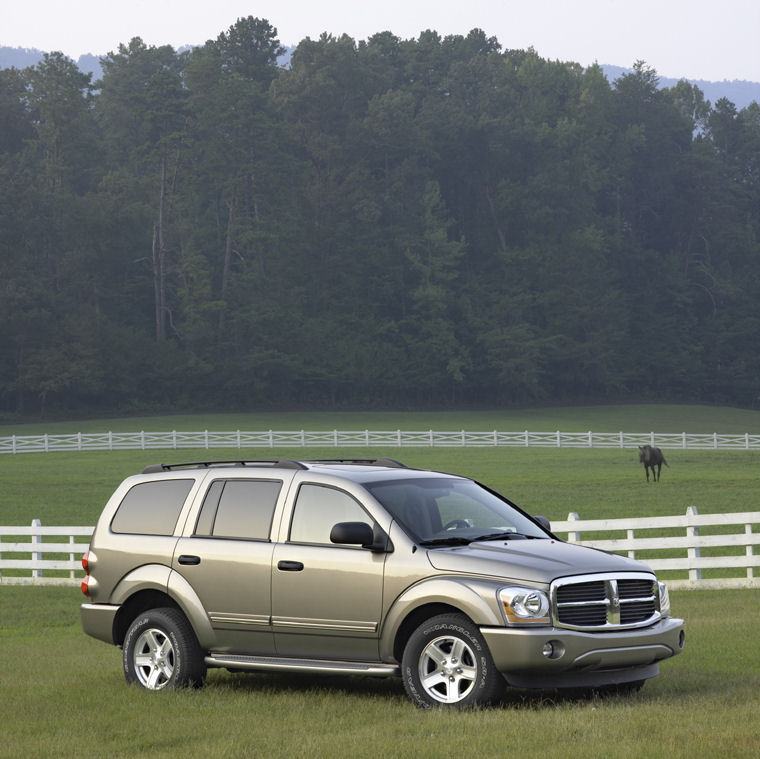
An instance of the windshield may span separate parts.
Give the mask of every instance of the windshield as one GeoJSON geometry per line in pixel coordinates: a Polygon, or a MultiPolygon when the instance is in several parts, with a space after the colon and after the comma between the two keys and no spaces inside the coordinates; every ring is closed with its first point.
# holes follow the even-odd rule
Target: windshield
{"type": "Polygon", "coordinates": [[[372,494],[394,517],[416,541],[423,545],[448,545],[465,544],[477,539],[546,538],[548,534],[503,499],[473,481],[446,477],[436,478],[415,478],[371,483],[364,485],[372,494]]]}

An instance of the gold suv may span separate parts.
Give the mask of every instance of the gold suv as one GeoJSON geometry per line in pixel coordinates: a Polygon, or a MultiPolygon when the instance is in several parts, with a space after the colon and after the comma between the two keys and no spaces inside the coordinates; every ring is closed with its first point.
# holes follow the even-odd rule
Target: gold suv
{"type": "Polygon", "coordinates": [[[126,478],[106,504],[82,563],[86,571],[81,618],[85,633],[122,648],[126,680],[151,690],[202,683],[209,666],[239,671],[280,671],[401,677],[409,697],[417,706],[467,706],[495,701],[507,685],[518,687],[635,690],[658,673],[658,662],[681,652],[684,642],[683,620],[671,618],[667,590],[648,567],[630,559],[567,543],[553,535],[546,519],[527,515],[508,499],[468,478],[407,467],[392,459],[304,461],[232,461],[148,466],[142,474],[126,478]]]}

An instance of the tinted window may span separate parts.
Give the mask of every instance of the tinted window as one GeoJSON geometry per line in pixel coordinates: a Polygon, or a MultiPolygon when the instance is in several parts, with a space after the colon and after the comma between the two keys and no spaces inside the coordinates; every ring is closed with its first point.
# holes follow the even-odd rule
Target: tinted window
{"type": "Polygon", "coordinates": [[[112,532],[153,535],[169,535],[173,534],[180,512],[194,481],[190,479],[170,480],[143,483],[133,486],[123,499],[111,523],[112,532]]]}
{"type": "Polygon", "coordinates": [[[215,480],[209,488],[196,527],[195,535],[268,540],[273,514],[282,483],[278,481],[258,480],[239,480],[215,480]]]}
{"type": "Polygon", "coordinates": [[[458,539],[475,539],[485,535],[513,532],[530,537],[545,538],[546,534],[528,518],[503,498],[472,481],[464,479],[443,478],[414,478],[370,483],[365,486],[373,495],[415,539],[424,541],[444,539],[454,537],[458,539]]]}
{"type": "Polygon", "coordinates": [[[294,542],[320,543],[333,545],[330,540],[330,531],[336,523],[350,521],[373,523],[358,502],[346,493],[337,489],[315,485],[303,485],[299,490],[290,531],[290,540],[294,542]]]}

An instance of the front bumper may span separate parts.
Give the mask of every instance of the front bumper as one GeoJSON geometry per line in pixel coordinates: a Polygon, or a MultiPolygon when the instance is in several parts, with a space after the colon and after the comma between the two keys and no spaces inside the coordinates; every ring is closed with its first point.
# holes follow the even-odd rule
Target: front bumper
{"type": "Polygon", "coordinates": [[[649,678],[658,674],[658,662],[679,654],[684,647],[684,621],[676,618],[665,618],[650,627],[613,632],[589,633],[552,627],[536,628],[480,628],[496,666],[511,686],[544,688],[565,687],[583,687],[619,684],[649,678]],[[547,656],[543,651],[551,645],[551,653],[547,656]]]}

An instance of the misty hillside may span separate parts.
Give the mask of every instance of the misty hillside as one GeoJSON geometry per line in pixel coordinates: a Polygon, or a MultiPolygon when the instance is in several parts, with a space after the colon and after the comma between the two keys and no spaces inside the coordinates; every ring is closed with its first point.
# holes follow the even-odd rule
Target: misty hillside
{"type": "MultiPolygon", "coordinates": [[[[760,83],[743,80],[725,80],[717,82],[689,79],[690,83],[696,85],[704,94],[705,98],[714,104],[721,98],[725,97],[739,109],[746,107],[753,101],[760,102],[760,83]]],[[[43,57],[44,52],[33,48],[16,48],[0,46],[0,69],[14,67],[19,69],[36,65],[43,57]]],[[[98,55],[88,54],[80,55],[76,62],[80,70],[86,73],[92,73],[92,80],[97,81],[102,74],[98,55]]],[[[621,75],[631,73],[632,69],[603,63],[602,68],[608,80],[612,82],[621,75]]],[[[673,87],[679,79],[660,76],[660,87],[673,87]]],[[[279,61],[281,65],[287,64],[294,47],[289,47],[279,61]]]]}

